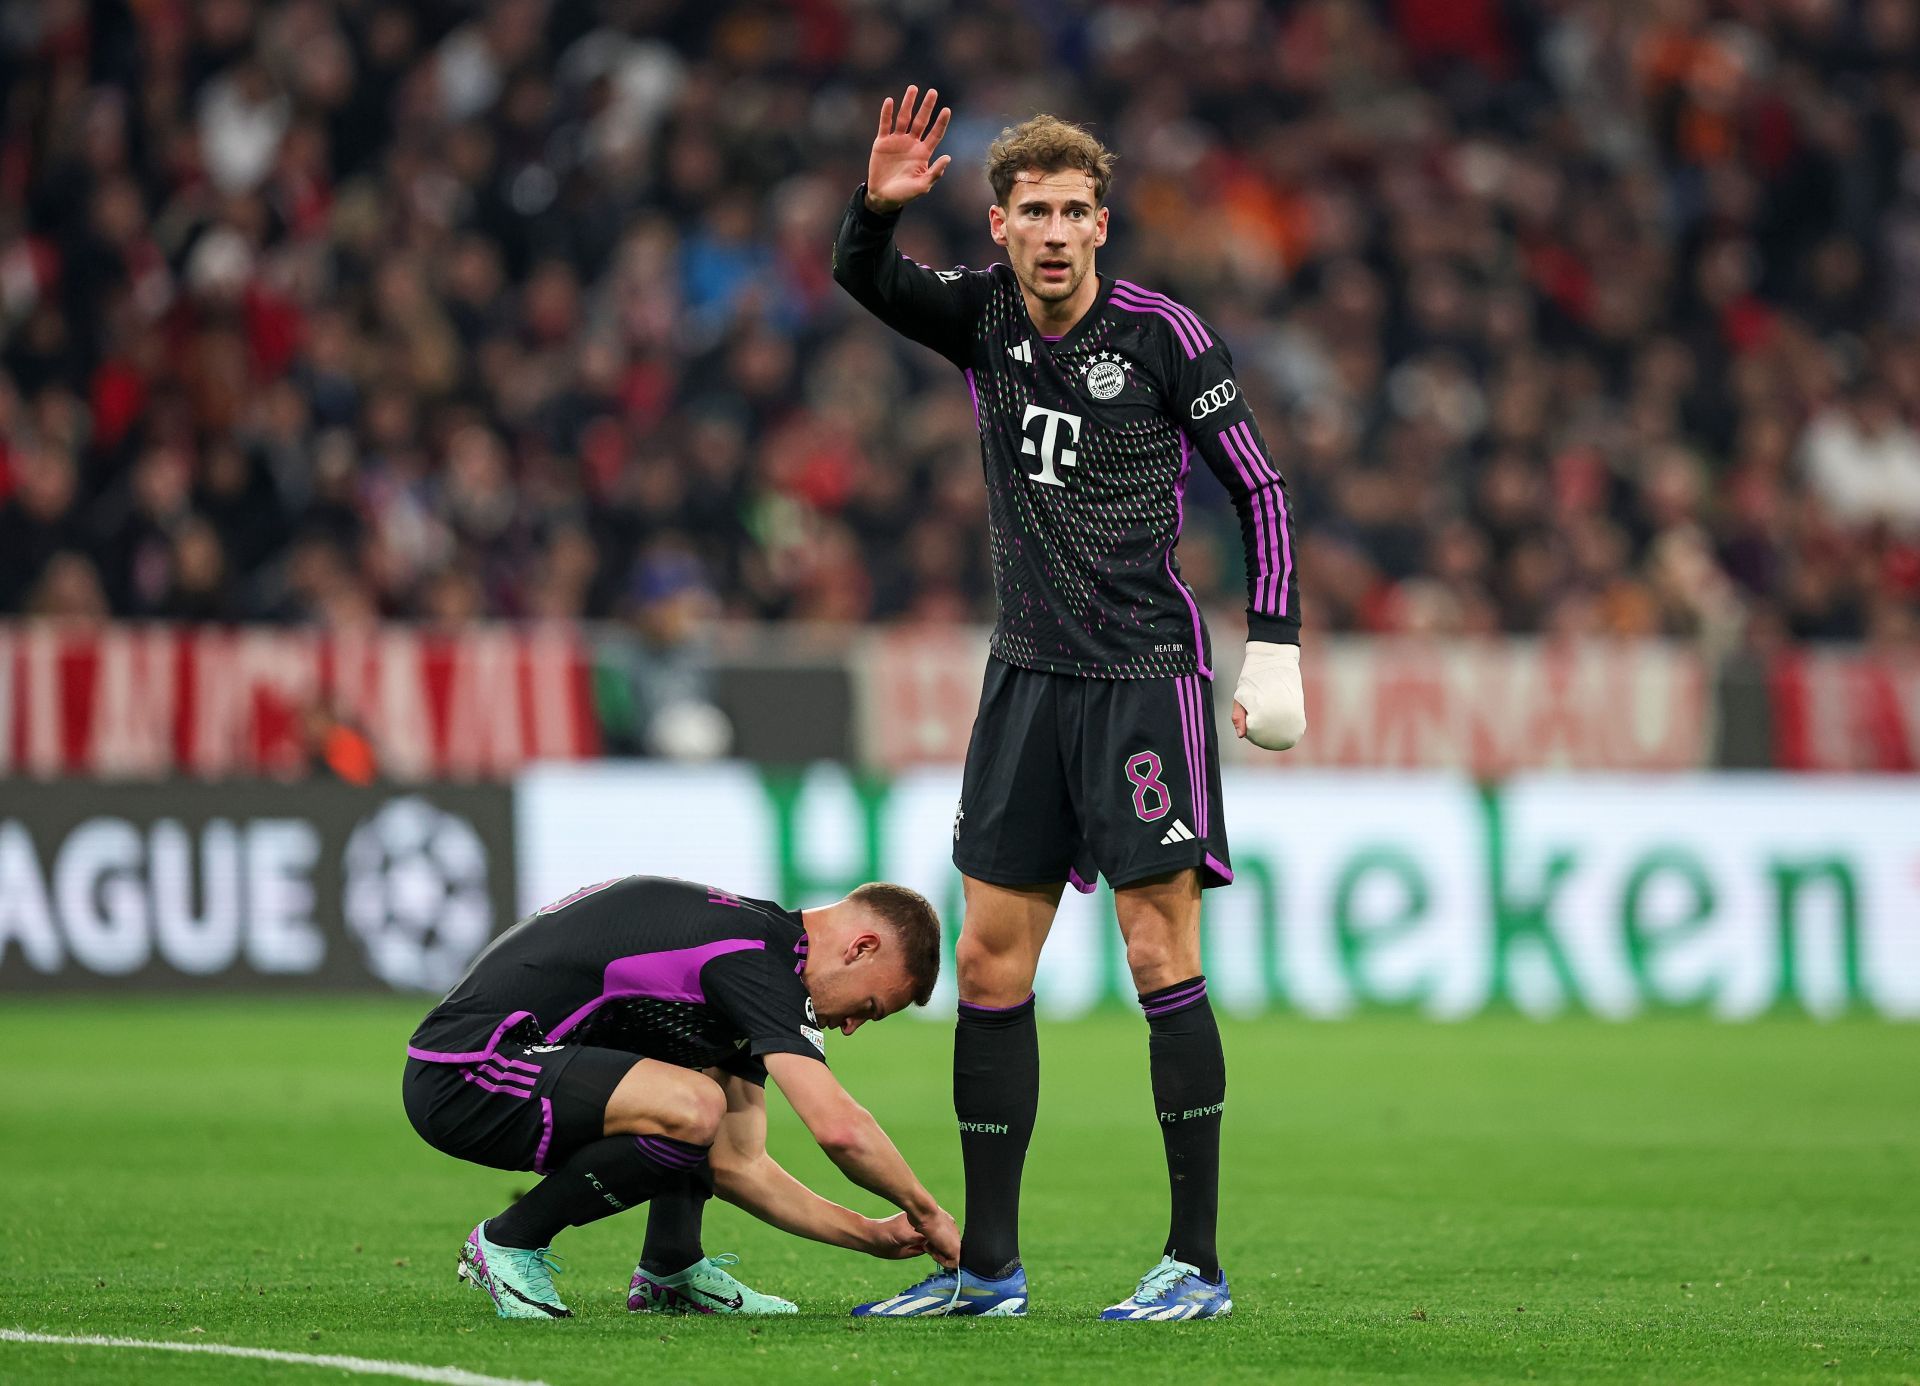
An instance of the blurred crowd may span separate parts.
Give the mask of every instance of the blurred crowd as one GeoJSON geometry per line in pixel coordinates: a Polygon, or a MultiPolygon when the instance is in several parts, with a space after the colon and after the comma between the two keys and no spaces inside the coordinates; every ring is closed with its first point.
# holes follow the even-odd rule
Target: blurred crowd
{"type": "MultiPolygon", "coordinates": [[[[381,618],[619,617],[671,633],[712,612],[783,621],[975,621],[991,617],[983,490],[968,398],[947,366],[871,322],[829,279],[828,251],[886,94],[932,82],[954,108],[952,175],[902,223],[902,246],[927,264],[986,262],[984,149],[1001,127],[1042,109],[1087,123],[1120,155],[1105,267],[1184,299],[1216,324],[1296,493],[1309,630],[1662,634],[1755,649],[1792,637],[1920,645],[1920,15],[1912,0],[1077,0],[748,0],[37,0],[0,16],[0,612],[343,623],[381,618]]],[[[1219,489],[1201,483],[1181,555],[1188,578],[1222,611],[1244,604],[1237,530],[1219,489]]]]}

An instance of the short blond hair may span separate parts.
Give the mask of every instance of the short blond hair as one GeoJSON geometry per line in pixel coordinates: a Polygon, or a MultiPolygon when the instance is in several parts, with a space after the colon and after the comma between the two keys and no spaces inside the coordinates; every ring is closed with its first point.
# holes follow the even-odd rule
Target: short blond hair
{"type": "Polygon", "coordinates": [[[902,947],[902,959],[913,985],[913,1004],[920,1007],[927,1004],[938,979],[942,953],[942,930],[937,912],[926,898],[910,888],[892,883],[874,882],[859,886],[846,897],[889,927],[902,947]]]}
{"type": "Polygon", "coordinates": [[[1084,172],[1093,180],[1096,206],[1103,203],[1111,181],[1115,157],[1086,128],[1044,113],[1004,130],[988,149],[986,171],[999,205],[1006,208],[1017,176],[1028,170],[1051,173],[1073,170],[1084,172]]]}

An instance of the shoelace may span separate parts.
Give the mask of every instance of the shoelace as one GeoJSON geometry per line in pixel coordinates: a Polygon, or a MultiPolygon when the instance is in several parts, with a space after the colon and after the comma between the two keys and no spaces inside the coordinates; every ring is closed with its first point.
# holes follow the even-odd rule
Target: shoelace
{"type": "Polygon", "coordinates": [[[949,1313],[960,1298],[962,1283],[960,1270],[956,1267],[953,1271],[939,1269],[911,1287],[903,1293],[902,1297],[916,1296],[925,1292],[943,1277],[951,1275],[953,1279],[953,1289],[945,1307],[949,1313]]]}
{"type": "Polygon", "coordinates": [[[1151,1303],[1189,1273],[1183,1265],[1168,1259],[1157,1265],[1143,1277],[1133,1297],[1134,1302],[1144,1304],[1151,1303]]]}
{"type": "Polygon", "coordinates": [[[547,1248],[528,1250],[513,1248],[501,1248],[511,1252],[518,1261],[519,1268],[528,1279],[536,1292],[558,1299],[558,1293],[552,1282],[552,1276],[565,1273],[563,1260],[547,1248]]]}

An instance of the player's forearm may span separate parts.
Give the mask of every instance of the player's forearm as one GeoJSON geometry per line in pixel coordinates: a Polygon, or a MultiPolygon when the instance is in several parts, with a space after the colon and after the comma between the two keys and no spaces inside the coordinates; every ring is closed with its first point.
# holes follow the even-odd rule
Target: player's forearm
{"type": "Polygon", "coordinates": [[[894,223],[898,212],[881,212],[873,208],[863,187],[850,206],[843,220],[834,246],[832,270],[835,280],[864,302],[864,295],[882,295],[889,286],[887,272],[900,259],[894,244],[894,223]]]}
{"type": "Polygon", "coordinates": [[[851,1182],[884,1198],[916,1219],[936,1214],[939,1205],[917,1179],[895,1146],[871,1116],[862,1111],[832,1132],[815,1134],[823,1149],[851,1182]]]}
{"type": "Polygon", "coordinates": [[[716,1193],[723,1199],[784,1232],[848,1249],[863,1250],[867,1246],[863,1233],[867,1220],[862,1215],[820,1196],[778,1165],[770,1156],[763,1155],[742,1164],[714,1169],[716,1193]]]}

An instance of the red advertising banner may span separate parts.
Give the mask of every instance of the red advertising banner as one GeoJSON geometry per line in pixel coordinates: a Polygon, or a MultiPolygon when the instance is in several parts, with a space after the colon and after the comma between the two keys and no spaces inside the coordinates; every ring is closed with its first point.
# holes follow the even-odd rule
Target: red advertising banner
{"type": "Polygon", "coordinates": [[[1920,654],[1879,655],[1852,651],[1788,651],[1775,656],[1769,675],[1776,765],[1787,769],[1836,772],[1878,771],[1910,773],[1920,769],[1920,654]]]}
{"type": "Polygon", "coordinates": [[[531,759],[577,759],[598,752],[587,647],[575,626],[475,626],[449,632],[394,625],[351,631],[149,625],[70,625],[36,622],[0,625],[0,775],[157,778],[168,774],[300,776],[311,766],[308,719],[317,709],[349,721],[369,737],[381,776],[393,780],[482,780],[508,777],[531,759]]]}
{"type": "MultiPolygon", "coordinates": [[[[1263,751],[1233,737],[1229,716],[1241,650],[1234,641],[1217,643],[1214,695],[1225,761],[1282,768],[1447,769],[1488,776],[1535,769],[1654,771],[1694,769],[1707,765],[1713,747],[1714,709],[1710,666],[1690,647],[1660,642],[1432,642],[1414,639],[1330,638],[1309,643],[1302,662],[1309,726],[1304,742],[1284,754],[1263,751]]],[[[870,764],[887,770],[963,759],[987,659],[984,632],[878,631],[856,661],[863,753],[870,764]]]]}
{"type": "MultiPolygon", "coordinates": [[[[1243,762],[1292,767],[1462,770],[1485,778],[1532,770],[1652,772],[1697,769],[1710,763],[1715,713],[1710,663],[1689,646],[1659,642],[1501,640],[1444,642],[1410,639],[1341,640],[1312,645],[1301,660],[1309,730],[1301,745],[1281,755],[1236,742],[1243,762]]],[[[1215,701],[1229,708],[1231,684],[1221,683],[1215,701]]]]}

